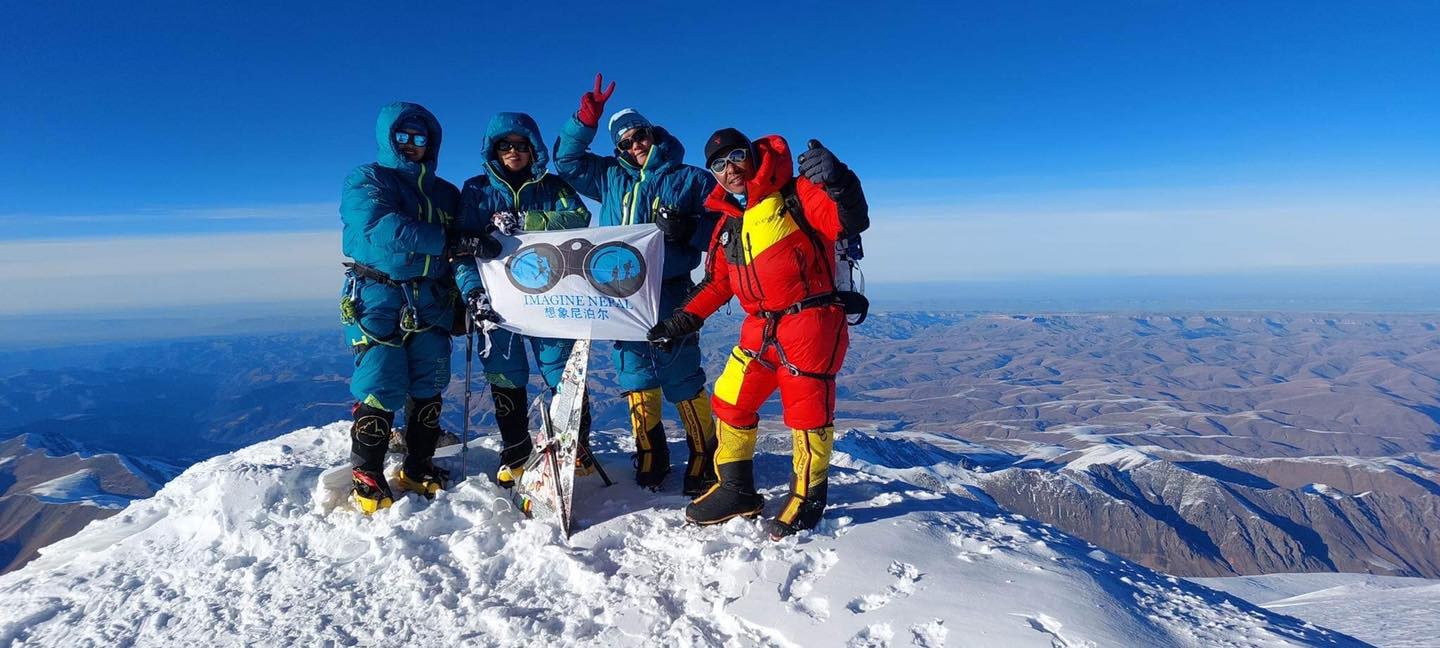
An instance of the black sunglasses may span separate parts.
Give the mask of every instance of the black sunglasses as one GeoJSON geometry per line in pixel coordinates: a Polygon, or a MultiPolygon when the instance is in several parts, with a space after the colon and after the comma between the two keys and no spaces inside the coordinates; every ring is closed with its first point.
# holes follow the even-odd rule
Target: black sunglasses
{"type": "Polygon", "coordinates": [[[505,152],[514,151],[522,153],[530,153],[533,149],[531,143],[527,141],[516,142],[507,140],[501,140],[494,145],[497,152],[505,152]]]}
{"type": "Polygon", "coordinates": [[[635,143],[651,141],[651,133],[649,128],[641,127],[636,129],[630,136],[617,142],[617,148],[622,151],[628,151],[635,143]]]}
{"type": "Polygon", "coordinates": [[[712,173],[719,174],[724,170],[727,164],[732,164],[738,167],[740,163],[743,163],[748,157],[748,152],[746,148],[737,148],[722,156],[716,158],[711,161],[708,166],[712,173]]]}
{"type": "Polygon", "coordinates": [[[397,131],[394,136],[395,143],[404,144],[409,144],[413,142],[414,147],[426,147],[428,140],[427,136],[422,134],[412,134],[401,131],[397,131]]]}

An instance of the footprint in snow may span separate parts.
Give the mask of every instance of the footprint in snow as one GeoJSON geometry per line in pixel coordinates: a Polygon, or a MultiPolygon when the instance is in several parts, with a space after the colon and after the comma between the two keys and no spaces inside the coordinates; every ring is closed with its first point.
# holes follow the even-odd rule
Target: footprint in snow
{"type": "Polygon", "coordinates": [[[858,614],[872,611],[883,607],[896,598],[903,598],[913,594],[921,574],[914,565],[893,560],[888,570],[889,574],[896,578],[896,582],[888,587],[881,593],[865,595],[851,601],[847,607],[853,612],[858,614]]]}
{"type": "Polygon", "coordinates": [[[1050,636],[1052,648],[1097,648],[1093,642],[1065,638],[1060,631],[1063,626],[1059,621],[1043,613],[1031,615],[1020,613],[1012,613],[1012,615],[1024,618],[1032,629],[1050,636]]]}
{"type": "Polygon", "coordinates": [[[846,648],[887,648],[894,637],[894,633],[888,623],[877,623],[869,626],[852,637],[846,644],[846,648]]]}
{"type": "Polygon", "coordinates": [[[920,648],[943,648],[949,631],[943,626],[943,620],[937,618],[931,622],[914,624],[908,628],[912,635],[912,644],[920,648]]]}
{"type": "Polygon", "coordinates": [[[809,596],[817,580],[837,564],[839,559],[836,551],[831,548],[818,551],[806,551],[800,560],[792,564],[788,576],[780,588],[781,598],[791,604],[792,608],[818,621],[823,621],[829,617],[829,603],[827,598],[809,596]]]}

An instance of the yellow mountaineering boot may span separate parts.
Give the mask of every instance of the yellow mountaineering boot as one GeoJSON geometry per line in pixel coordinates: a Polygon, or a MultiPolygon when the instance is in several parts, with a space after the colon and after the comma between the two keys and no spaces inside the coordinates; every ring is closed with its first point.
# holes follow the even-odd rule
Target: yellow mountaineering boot
{"type": "Polygon", "coordinates": [[[790,494],[778,515],[765,523],[766,531],[776,540],[802,530],[814,528],[822,517],[826,503],[828,486],[827,477],[834,437],[834,426],[807,430],[793,429],[793,467],[790,494]]]}
{"type": "Polygon", "coordinates": [[[736,516],[754,516],[759,514],[763,507],[763,497],[755,491],[753,471],[753,459],[756,443],[757,428],[737,428],[718,420],[715,425],[717,444],[714,458],[715,472],[719,481],[688,505],[685,512],[687,521],[698,525],[709,525],[722,523],[736,516]]]}
{"type": "Polygon", "coordinates": [[[364,514],[369,515],[378,510],[390,507],[393,502],[393,495],[383,475],[358,468],[354,468],[352,472],[352,496],[357,506],[364,514]]]}
{"type": "Polygon", "coordinates": [[[512,488],[520,479],[524,472],[523,466],[509,466],[502,464],[498,469],[496,475],[496,483],[503,488],[512,488]]]}
{"type": "Polygon", "coordinates": [[[409,491],[417,493],[429,499],[433,499],[438,491],[443,490],[448,483],[448,472],[435,466],[432,461],[426,460],[423,465],[417,467],[413,466],[402,467],[397,476],[397,486],[403,491],[409,491]]]}
{"type": "Polygon", "coordinates": [[[714,470],[714,460],[716,449],[715,424],[708,391],[702,388],[693,398],[677,403],[682,426],[685,430],[689,454],[686,471],[683,482],[683,494],[693,497],[702,494],[717,482],[714,470]]]}
{"type": "Polygon", "coordinates": [[[634,391],[626,393],[636,445],[636,452],[634,456],[635,478],[638,485],[654,490],[659,488],[670,469],[670,458],[661,416],[661,389],[653,389],[634,391]]]}

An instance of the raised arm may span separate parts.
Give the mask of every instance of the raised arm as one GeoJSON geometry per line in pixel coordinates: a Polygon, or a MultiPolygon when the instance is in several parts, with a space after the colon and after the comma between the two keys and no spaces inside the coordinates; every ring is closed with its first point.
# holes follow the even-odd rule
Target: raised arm
{"type": "Polygon", "coordinates": [[[618,166],[618,160],[612,156],[601,156],[590,152],[589,148],[595,136],[604,105],[614,91],[616,85],[613,81],[602,91],[602,77],[597,73],[594,89],[582,95],[579,110],[562,126],[553,151],[555,167],[559,176],[584,195],[600,201],[606,175],[611,168],[618,166]]]}
{"type": "Polygon", "coordinates": [[[833,239],[837,239],[859,234],[869,227],[868,206],[857,175],[815,139],[809,141],[809,149],[799,157],[799,168],[801,175],[808,182],[797,182],[797,189],[808,217],[817,229],[833,239]],[[813,188],[817,186],[824,191],[822,196],[813,188]],[[808,191],[804,186],[808,184],[812,187],[808,191]]]}

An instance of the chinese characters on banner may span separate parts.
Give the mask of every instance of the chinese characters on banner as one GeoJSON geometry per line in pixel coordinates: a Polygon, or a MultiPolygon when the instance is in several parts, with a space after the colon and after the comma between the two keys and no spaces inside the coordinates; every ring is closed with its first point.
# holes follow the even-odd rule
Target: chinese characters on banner
{"type": "Polygon", "coordinates": [[[497,259],[477,262],[493,306],[503,320],[501,327],[526,335],[558,338],[642,341],[656,321],[663,260],[663,239],[658,229],[650,224],[523,233],[512,237],[500,236],[503,251],[497,259]]]}

